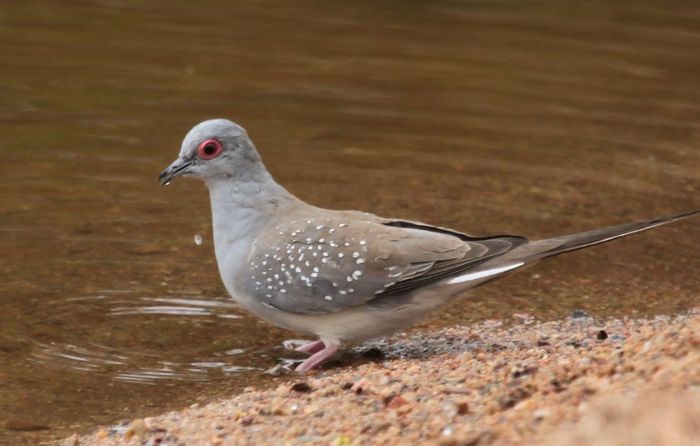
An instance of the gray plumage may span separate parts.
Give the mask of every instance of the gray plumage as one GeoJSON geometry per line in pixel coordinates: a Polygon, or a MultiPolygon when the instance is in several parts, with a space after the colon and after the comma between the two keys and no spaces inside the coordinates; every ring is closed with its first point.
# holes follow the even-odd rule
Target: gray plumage
{"type": "Polygon", "coordinates": [[[470,289],[503,276],[547,257],[605,242],[696,214],[700,210],[532,242],[521,236],[502,235],[487,237],[475,237],[448,229],[409,221],[387,219],[361,212],[320,209],[299,200],[274,181],[265,168],[253,144],[241,127],[227,120],[210,120],[195,126],[184,139],[179,158],[160,175],[163,185],[178,175],[194,175],[203,179],[210,191],[213,220],[215,250],[222,279],[228,291],[245,309],[278,326],[319,336],[322,340],[301,348],[313,355],[299,367],[303,372],[326,360],[343,342],[359,342],[387,334],[412,324],[470,289]]]}
{"type": "Polygon", "coordinates": [[[251,274],[246,283],[247,292],[257,295],[263,303],[286,312],[302,314],[314,314],[335,312],[381,299],[386,295],[402,293],[459,273],[489,258],[500,255],[524,243],[525,239],[518,237],[504,237],[470,241],[468,236],[426,226],[405,227],[412,223],[382,219],[368,213],[334,211],[316,212],[304,209],[288,216],[289,220],[278,223],[264,231],[256,238],[244,271],[251,274]]]}

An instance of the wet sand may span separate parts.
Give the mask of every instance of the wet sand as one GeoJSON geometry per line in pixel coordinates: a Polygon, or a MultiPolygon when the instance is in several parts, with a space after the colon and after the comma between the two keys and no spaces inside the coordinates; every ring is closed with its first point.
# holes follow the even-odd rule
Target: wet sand
{"type": "Polygon", "coordinates": [[[309,375],[292,375],[276,388],[261,390],[247,388],[242,394],[203,406],[195,404],[182,410],[96,429],[92,435],[64,439],[63,445],[298,445],[490,445],[525,444],[620,445],[625,444],[674,445],[697,444],[700,439],[700,307],[674,317],[658,316],[652,319],[595,320],[579,310],[563,321],[540,322],[526,314],[516,314],[507,321],[491,320],[470,326],[399,336],[359,348],[322,370],[309,375]]]}

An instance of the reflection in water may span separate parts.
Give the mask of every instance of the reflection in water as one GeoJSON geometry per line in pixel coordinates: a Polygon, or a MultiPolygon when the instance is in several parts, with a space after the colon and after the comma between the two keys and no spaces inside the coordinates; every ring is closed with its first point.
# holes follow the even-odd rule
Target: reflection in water
{"type": "Polygon", "coordinates": [[[215,315],[219,317],[230,318],[238,318],[242,317],[233,313],[227,313],[216,310],[237,307],[229,298],[227,301],[207,301],[195,299],[171,298],[142,298],[139,300],[147,302],[168,303],[175,305],[157,305],[126,307],[114,307],[109,313],[113,315],[146,314],[155,314],[193,316],[208,316],[215,315]]]}
{"type": "MultiPolygon", "coordinates": [[[[127,350],[114,348],[94,343],[84,346],[54,342],[46,343],[33,341],[34,347],[30,355],[30,361],[58,370],[64,369],[99,374],[110,380],[144,384],[156,384],[156,381],[169,380],[192,381],[209,381],[214,378],[213,373],[231,375],[246,371],[261,370],[261,367],[240,366],[234,361],[235,357],[245,353],[245,349],[238,348],[212,353],[213,359],[179,363],[168,360],[171,356],[167,351],[160,354],[148,353],[131,348],[127,350]]],[[[153,298],[143,297],[136,299],[115,298],[114,295],[132,292],[128,290],[102,290],[103,295],[71,298],[67,301],[79,301],[100,300],[107,304],[107,315],[116,316],[145,315],[163,315],[179,317],[200,316],[219,318],[237,319],[242,317],[231,311],[236,305],[229,298],[214,298],[209,300],[181,298],[153,298]],[[171,305],[153,305],[149,303],[159,303],[171,305]]]]}
{"type": "MultiPolygon", "coordinates": [[[[95,423],[110,423],[241,391],[250,384],[267,385],[272,378],[261,373],[288,356],[277,346],[288,334],[263,324],[233,305],[222,288],[212,250],[209,205],[203,185],[184,181],[164,189],[157,186],[156,176],[176,155],[182,135],[195,123],[213,117],[230,117],[248,128],[271,173],[294,193],[321,207],[362,209],[382,215],[421,220],[474,233],[518,233],[538,237],[583,230],[698,207],[700,156],[700,50],[697,1],[663,2],[585,2],[585,14],[571,14],[576,2],[545,1],[516,5],[509,2],[291,2],[202,2],[196,6],[155,0],[146,5],[127,1],[46,2],[31,0],[0,5],[0,163],[0,238],[0,443],[23,444],[62,436],[95,423]],[[16,432],[3,429],[8,416],[52,427],[48,432],[16,432]]],[[[514,311],[532,313],[544,318],[561,317],[578,307],[597,315],[669,313],[698,305],[700,224],[690,221],[550,262],[481,290],[422,327],[508,316],[514,311]]]]}

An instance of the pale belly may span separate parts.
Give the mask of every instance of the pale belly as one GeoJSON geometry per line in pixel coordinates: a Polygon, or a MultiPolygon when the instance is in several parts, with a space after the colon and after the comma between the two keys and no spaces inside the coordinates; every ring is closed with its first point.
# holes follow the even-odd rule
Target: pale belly
{"type": "Polygon", "coordinates": [[[225,286],[235,301],[245,309],[259,318],[273,325],[292,331],[316,336],[322,339],[354,344],[389,335],[397,331],[411,326],[453,300],[455,295],[444,289],[424,289],[402,298],[403,302],[388,307],[384,306],[362,305],[337,312],[322,314],[302,314],[286,312],[264,304],[238,288],[232,283],[225,286]]]}

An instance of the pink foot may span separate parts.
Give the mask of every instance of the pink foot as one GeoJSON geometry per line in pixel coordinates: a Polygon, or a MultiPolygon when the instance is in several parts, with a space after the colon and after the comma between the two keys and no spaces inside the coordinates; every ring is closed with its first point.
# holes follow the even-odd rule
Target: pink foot
{"type": "Polygon", "coordinates": [[[340,346],[338,344],[320,341],[316,341],[326,346],[321,350],[316,352],[302,363],[295,369],[297,372],[302,373],[306,372],[322,364],[332,357],[339,349],[340,346]]]}
{"type": "Polygon", "coordinates": [[[325,347],[324,343],[320,340],[316,341],[294,340],[287,340],[282,343],[285,349],[312,354],[317,352],[321,350],[325,347]]]}
{"type": "Polygon", "coordinates": [[[310,342],[304,345],[300,346],[295,349],[296,351],[303,352],[311,354],[314,354],[321,351],[326,347],[322,340],[317,340],[319,341],[310,342]]]}

